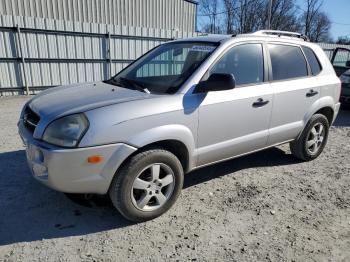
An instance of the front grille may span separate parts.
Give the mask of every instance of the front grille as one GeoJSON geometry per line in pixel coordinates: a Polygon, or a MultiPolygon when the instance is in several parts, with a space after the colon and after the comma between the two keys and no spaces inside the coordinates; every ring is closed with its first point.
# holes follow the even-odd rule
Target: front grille
{"type": "Polygon", "coordinates": [[[34,133],[34,131],[37,125],[40,120],[40,119],[39,115],[34,112],[28,105],[25,109],[23,118],[24,126],[32,133],[34,133]]]}

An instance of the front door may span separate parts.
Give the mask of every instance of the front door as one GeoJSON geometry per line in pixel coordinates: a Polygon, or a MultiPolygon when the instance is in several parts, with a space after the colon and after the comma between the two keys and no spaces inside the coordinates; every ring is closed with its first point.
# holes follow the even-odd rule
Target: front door
{"type": "Polygon", "coordinates": [[[207,73],[204,79],[213,73],[229,73],[234,75],[236,82],[236,88],[231,90],[211,92],[204,94],[198,94],[203,100],[199,109],[199,125],[197,147],[198,161],[198,165],[202,165],[228,158],[265,147],[267,142],[269,122],[272,106],[272,93],[271,86],[264,80],[266,79],[263,47],[261,43],[251,43],[235,46],[228,50],[214,65],[207,73]]]}

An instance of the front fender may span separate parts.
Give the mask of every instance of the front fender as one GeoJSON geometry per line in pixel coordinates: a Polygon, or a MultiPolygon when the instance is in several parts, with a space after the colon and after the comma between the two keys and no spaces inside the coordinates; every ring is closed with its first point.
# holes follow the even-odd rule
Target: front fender
{"type": "Polygon", "coordinates": [[[165,125],[152,128],[143,131],[133,136],[128,139],[128,143],[133,146],[138,148],[143,147],[156,142],[167,140],[174,140],[178,141],[182,143],[186,146],[188,152],[189,158],[189,169],[195,166],[195,159],[194,155],[195,145],[195,139],[191,131],[188,127],[182,125],[176,124],[172,124],[168,125],[165,125]]]}

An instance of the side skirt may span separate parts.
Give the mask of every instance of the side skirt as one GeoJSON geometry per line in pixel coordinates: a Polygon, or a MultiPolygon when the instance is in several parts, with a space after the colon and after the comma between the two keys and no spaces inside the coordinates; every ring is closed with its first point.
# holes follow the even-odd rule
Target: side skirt
{"type": "Polygon", "coordinates": [[[255,150],[241,154],[227,158],[212,162],[208,163],[203,165],[197,166],[193,168],[186,173],[188,173],[194,170],[207,166],[222,162],[229,160],[230,160],[243,156],[247,155],[264,150],[270,148],[280,145],[288,143],[296,139],[291,139],[280,143],[276,143],[276,144],[270,146],[264,147],[260,149],[255,150]]]}

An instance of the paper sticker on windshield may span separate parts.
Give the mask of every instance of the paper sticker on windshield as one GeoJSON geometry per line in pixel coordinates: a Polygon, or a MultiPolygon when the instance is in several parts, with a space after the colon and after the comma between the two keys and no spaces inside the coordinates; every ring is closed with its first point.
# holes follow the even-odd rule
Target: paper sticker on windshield
{"type": "Polygon", "coordinates": [[[193,46],[191,49],[191,51],[209,52],[211,52],[216,48],[213,46],[209,46],[199,45],[197,46],[193,46]]]}

